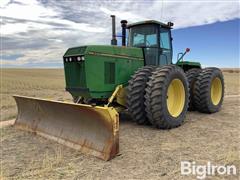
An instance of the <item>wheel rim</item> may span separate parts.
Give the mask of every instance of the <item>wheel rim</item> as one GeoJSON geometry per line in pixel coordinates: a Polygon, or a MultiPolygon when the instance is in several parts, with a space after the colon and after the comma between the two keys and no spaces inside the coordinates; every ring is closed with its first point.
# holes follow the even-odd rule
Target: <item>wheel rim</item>
{"type": "Polygon", "coordinates": [[[181,113],[183,110],[185,103],[185,91],[184,86],[181,80],[179,79],[173,79],[169,85],[168,87],[167,94],[167,106],[169,114],[174,117],[178,117],[181,113]]]}
{"type": "Polygon", "coordinates": [[[214,78],[211,84],[211,100],[214,105],[218,105],[222,97],[222,85],[221,81],[219,77],[215,77],[217,78],[214,78]]]}

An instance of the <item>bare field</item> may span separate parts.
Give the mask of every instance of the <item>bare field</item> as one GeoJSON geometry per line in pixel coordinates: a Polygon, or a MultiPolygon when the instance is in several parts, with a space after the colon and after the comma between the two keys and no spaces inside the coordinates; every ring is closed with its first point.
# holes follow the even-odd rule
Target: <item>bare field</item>
{"type": "Polygon", "coordinates": [[[64,74],[63,70],[59,69],[1,69],[1,73],[2,77],[1,78],[2,82],[1,83],[1,112],[1,116],[0,120],[7,120],[15,117],[17,111],[15,102],[12,96],[16,94],[20,95],[36,97],[47,98],[58,100],[71,100],[72,98],[70,94],[65,91],[65,85],[64,74]]]}
{"type": "Polygon", "coordinates": [[[240,68],[222,68],[223,73],[224,72],[231,73],[240,73],[240,68]]]}
{"type": "MultiPolygon", "coordinates": [[[[226,97],[221,111],[215,114],[203,114],[196,112],[188,112],[185,123],[181,127],[167,131],[161,130],[157,130],[149,126],[139,126],[126,119],[120,120],[120,155],[110,161],[105,162],[94,157],[84,155],[76,151],[53,142],[26,132],[16,130],[12,127],[6,127],[1,130],[1,143],[0,147],[1,155],[1,174],[0,179],[177,179],[196,179],[195,176],[181,176],[180,171],[180,160],[194,161],[198,164],[204,165],[210,160],[212,164],[219,165],[235,165],[240,171],[240,114],[239,110],[240,106],[240,74],[235,72],[224,72],[226,97]]],[[[40,97],[64,100],[71,100],[71,96],[64,92],[64,79],[62,70],[44,70],[34,69],[28,70],[2,69],[1,98],[1,119],[4,120],[15,117],[16,113],[15,103],[11,96],[13,94],[17,94],[40,97]]],[[[239,173],[238,176],[224,176],[216,175],[210,179],[239,179],[239,173]]]]}

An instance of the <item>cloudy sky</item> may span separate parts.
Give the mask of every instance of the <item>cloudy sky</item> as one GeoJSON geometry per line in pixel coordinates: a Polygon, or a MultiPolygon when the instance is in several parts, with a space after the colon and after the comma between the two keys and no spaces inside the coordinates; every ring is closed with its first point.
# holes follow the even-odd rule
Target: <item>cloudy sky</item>
{"type": "MultiPolygon", "coordinates": [[[[109,44],[111,37],[111,23],[110,14],[116,14],[118,23],[122,19],[127,19],[130,23],[137,21],[149,19],[153,19],[165,22],[171,21],[175,24],[173,33],[176,37],[174,40],[174,54],[191,45],[192,51],[189,57],[201,61],[205,65],[214,65],[214,62],[219,61],[226,63],[218,66],[231,67],[239,66],[239,31],[240,5],[238,0],[211,1],[209,0],[187,0],[183,1],[169,0],[141,0],[137,1],[131,0],[111,0],[107,1],[77,0],[0,0],[1,30],[1,67],[62,67],[62,56],[68,47],[91,44],[109,44]],[[213,47],[207,47],[210,41],[214,41],[213,47]],[[210,62],[210,58],[214,58],[215,61],[210,62]],[[228,58],[227,63],[224,58],[228,58]]],[[[119,25],[117,30],[121,31],[119,25]]]]}

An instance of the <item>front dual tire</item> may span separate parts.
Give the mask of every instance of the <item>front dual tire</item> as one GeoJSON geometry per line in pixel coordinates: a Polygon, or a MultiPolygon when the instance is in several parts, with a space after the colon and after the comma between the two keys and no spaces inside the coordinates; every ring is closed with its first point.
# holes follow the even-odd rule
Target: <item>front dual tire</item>
{"type": "Polygon", "coordinates": [[[188,109],[189,97],[188,83],[185,75],[182,69],[177,66],[173,65],[170,65],[155,69],[147,85],[145,97],[145,106],[146,106],[145,110],[147,114],[148,119],[151,123],[153,125],[158,128],[165,129],[169,129],[174,128],[180,126],[183,122],[188,109]]]}
{"type": "Polygon", "coordinates": [[[181,125],[185,118],[186,113],[188,108],[189,99],[189,95],[188,84],[186,77],[183,71],[180,67],[173,65],[167,65],[167,66],[151,69],[151,73],[145,71],[149,67],[143,67],[143,69],[138,70],[136,74],[132,78],[129,82],[127,101],[129,111],[135,121],[139,124],[143,124],[150,123],[158,128],[167,129],[173,128],[181,125]],[[139,83],[140,77],[145,77],[140,87],[139,83]],[[144,75],[143,72],[147,72],[144,75]],[[148,73],[151,76],[147,76],[148,73]],[[139,72],[141,72],[139,76],[139,72]]]}
{"type": "Polygon", "coordinates": [[[145,94],[145,90],[147,86],[147,81],[148,83],[150,76],[151,78],[152,72],[157,68],[153,66],[144,66],[136,71],[134,75],[132,75],[130,80],[128,81],[127,94],[127,106],[128,110],[131,115],[132,119],[138,124],[149,124],[145,111],[145,103],[144,105],[145,100],[144,96],[145,94]]]}

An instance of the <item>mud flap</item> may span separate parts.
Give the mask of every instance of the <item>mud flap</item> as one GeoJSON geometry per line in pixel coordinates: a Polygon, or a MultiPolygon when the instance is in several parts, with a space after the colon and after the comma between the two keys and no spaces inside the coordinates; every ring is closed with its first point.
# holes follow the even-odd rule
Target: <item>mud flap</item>
{"type": "Polygon", "coordinates": [[[50,100],[29,97],[21,96],[14,96],[18,109],[18,114],[14,126],[20,129],[32,132],[47,138],[58,142],[69,147],[79,150],[84,153],[92,155],[105,160],[109,160],[115,157],[119,151],[119,117],[117,111],[112,107],[103,107],[80,104],[69,103],[50,100]]]}

